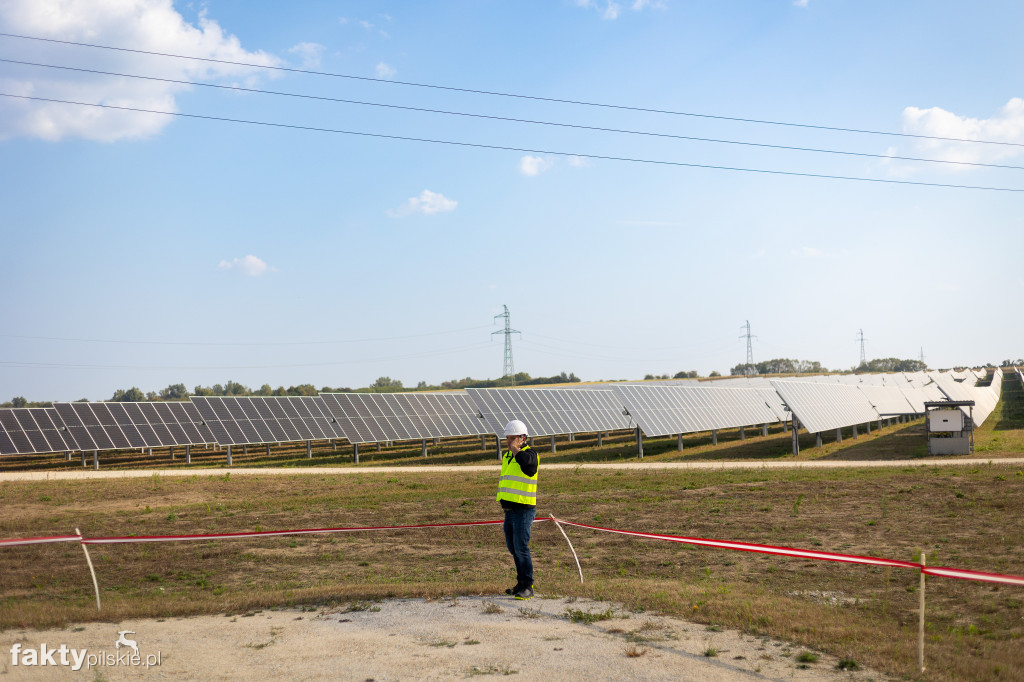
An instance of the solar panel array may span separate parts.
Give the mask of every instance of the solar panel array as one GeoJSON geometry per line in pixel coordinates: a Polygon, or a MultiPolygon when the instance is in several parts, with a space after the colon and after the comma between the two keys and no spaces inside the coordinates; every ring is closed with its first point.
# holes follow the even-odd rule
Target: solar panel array
{"type": "Polygon", "coordinates": [[[240,445],[335,439],[346,437],[326,408],[323,400],[319,397],[306,396],[240,397],[205,396],[191,398],[199,412],[220,445],[240,445]]]}
{"type": "MultiPolygon", "coordinates": [[[[982,425],[994,409],[1000,398],[1002,378],[1002,370],[998,368],[994,372],[992,381],[989,386],[980,387],[966,379],[962,382],[957,382],[952,375],[937,372],[930,374],[942,394],[939,400],[974,401],[975,405],[971,410],[961,409],[966,415],[970,411],[975,427],[982,425]]],[[[977,379],[972,373],[971,378],[977,379]]]]}
{"type": "MultiPolygon", "coordinates": [[[[982,424],[999,401],[1003,370],[995,369],[989,386],[976,385],[986,372],[917,372],[904,374],[820,376],[797,380],[745,377],[710,383],[687,381],[614,383],[605,388],[582,386],[551,388],[476,389],[445,393],[346,393],[299,396],[193,397],[190,402],[90,403],[55,403],[53,407],[0,409],[0,455],[73,451],[110,450],[206,444],[235,445],[338,439],[343,438],[354,444],[501,433],[509,419],[522,419],[536,436],[612,431],[640,426],[647,436],[698,432],[784,421],[792,412],[809,432],[823,431],[872,421],[880,417],[924,413],[924,401],[974,400],[974,425],[982,424]]],[[[1014,371],[1024,384],[1024,372],[1014,371]]]]}
{"type": "Polygon", "coordinates": [[[54,403],[54,408],[75,445],[72,449],[80,451],[126,449],[216,443],[213,433],[205,425],[194,405],[188,402],[123,403],[119,402],[54,403]]]}
{"type": "Polygon", "coordinates": [[[613,390],[630,415],[640,426],[643,433],[648,436],[661,436],[714,430],[759,424],[771,423],[781,420],[765,399],[765,394],[761,389],[684,386],[616,385],[613,390]]]}
{"type": "Polygon", "coordinates": [[[0,411],[0,454],[8,455],[15,454],[35,454],[77,450],[75,443],[70,440],[63,424],[53,408],[13,408],[0,411]]]}
{"type": "Polygon", "coordinates": [[[488,433],[477,417],[476,412],[465,393],[326,393],[321,395],[326,409],[333,417],[349,442],[364,443],[464,436],[476,436],[488,433]]]}
{"type": "Polygon", "coordinates": [[[770,382],[805,429],[809,432],[822,432],[877,420],[880,416],[873,406],[864,392],[856,385],[784,380],[777,380],[770,382]]]}
{"type": "Polygon", "coordinates": [[[488,389],[466,389],[467,394],[475,405],[490,432],[501,436],[507,423],[514,419],[522,420],[527,426],[531,436],[541,436],[610,431],[632,428],[631,422],[623,413],[622,405],[612,391],[599,389],[581,389],[569,391],[557,389],[488,389]]]}
{"type": "Polygon", "coordinates": [[[916,414],[924,411],[916,409],[911,403],[902,389],[896,386],[873,385],[862,385],[858,387],[878,413],[882,417],[916,414]]]}

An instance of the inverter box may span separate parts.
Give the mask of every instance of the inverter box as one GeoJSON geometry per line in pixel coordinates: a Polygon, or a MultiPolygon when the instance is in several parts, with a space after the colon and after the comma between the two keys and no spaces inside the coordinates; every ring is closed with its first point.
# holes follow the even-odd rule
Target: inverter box
{"type": "Polygon", "coordinates": [[[934,432],[956,432],[963,431],[964,427],[964,416],[962,411],[958,409],[950,409],[946,410],[932,410],[928,412],[929,424],[929,431],[934,432]]]}

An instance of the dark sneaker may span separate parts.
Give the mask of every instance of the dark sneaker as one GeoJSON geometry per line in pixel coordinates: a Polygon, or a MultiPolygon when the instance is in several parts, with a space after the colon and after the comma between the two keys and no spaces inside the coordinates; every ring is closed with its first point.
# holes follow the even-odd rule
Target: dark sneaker
{"type": "Polygon", "coordinates": [[[518,600],[526,600],[534,598],[534,590],[530,587],[523,587],[513,593],[513,597],[518,600]]]}
{"type": "Polygon", "coordinates": [[[506,589],[505,592],[506,595],[512,595],[520,588],[517,586],[515,587],[506,589]]]}

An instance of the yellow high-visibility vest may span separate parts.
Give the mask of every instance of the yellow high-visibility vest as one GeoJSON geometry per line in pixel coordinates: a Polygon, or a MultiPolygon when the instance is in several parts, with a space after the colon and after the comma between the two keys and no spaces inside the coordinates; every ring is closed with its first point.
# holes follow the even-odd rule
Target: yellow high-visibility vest
{"type": "Polygon", "coordinates": [[[526,476],[516,460],[514,454],[508,450],[503,457],[497,497],[497,501],[505,500],[522,504],[536,505],[537,485],[537,472],[532,476],[526,476]]]}

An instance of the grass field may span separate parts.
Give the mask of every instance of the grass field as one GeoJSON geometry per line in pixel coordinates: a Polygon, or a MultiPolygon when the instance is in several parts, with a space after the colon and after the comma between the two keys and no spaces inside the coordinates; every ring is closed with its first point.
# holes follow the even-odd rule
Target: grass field
{"type": "MultiPolygon", "coordinates": [[[[1004,383],[1004,400],[976,436],[978,465],[911,467],[890,469],[693,471],[543,470],[544,463],[631,459],[636,451],[627,439],[596,449],[579,440],[553,455],[542,452],[540,514],[601,526],[913,560],[924,550],[929,564],[1024,575],[1024,472],[998,460],[1024,451],[1024,412],[1021,392],[1004,383]]],[[[2,629],[61,626],[80,621],[247,611],[276,606],[368,601],[393,596],[443,596],[499,593],[515,580],[499,526],[162,544],[91,546],[104,602],[98,615],[82,551],[74,544],[16,547],[0,550],[0,625],[2,629]]],[[[566,542],[549,522],[535,526],[533,545],[539,593],[617,600],[632,609],[677,615],[694,621],[787,639],[898,676],[916,679],[917,572],[715,550],[570,529],[587,581],[581,586],[566,542]]],[[[140,479],[0,483],[0,538],[66,534],[78,526],[86,536],[179,534],[323,527],[438,523],[501,518],[494,498],[495,474],[455,470],[450,473],[152,477],[140,479]]],[[[926,652],[929,680],[1015,679],[1024,668],[1024,588],[929,577],[926,652]]],[[[804,451],[800,458],[885,459],[923,456],[919,422],[804,451]]],[[[646,460],[789,458],[787,433],[738,441],[721,438],[717,447],[692,443],[677,453],[674,440],[645,444],[646,460]]],[[[429,463],[492,463],[476,442],[477,451],[435,453],[429,463]]],[[[393,448],[363,463],[421,463],[423,458],[393,448]]]]}

